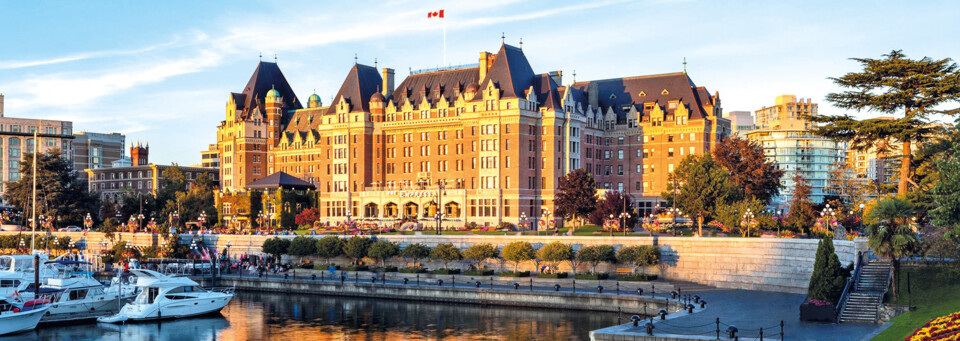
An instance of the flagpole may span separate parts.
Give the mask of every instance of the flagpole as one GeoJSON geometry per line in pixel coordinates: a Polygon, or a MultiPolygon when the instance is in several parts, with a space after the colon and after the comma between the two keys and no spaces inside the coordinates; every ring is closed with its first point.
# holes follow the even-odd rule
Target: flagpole
{"type": "Polygon", "coordinates": [[[442,18],[443,24],[443,67],[447,67],[446,58],[446,22],[445,18],[442,18]]]}

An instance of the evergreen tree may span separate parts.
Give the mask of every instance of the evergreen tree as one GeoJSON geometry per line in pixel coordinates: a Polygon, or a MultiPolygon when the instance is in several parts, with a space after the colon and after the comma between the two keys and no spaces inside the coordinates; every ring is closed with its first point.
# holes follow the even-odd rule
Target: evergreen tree
{"type": "Polygon", "coordinates": [[[955,241],[960,241],[960,143],[953,145],[952,153],[948,157],[936,162],[937,169],[939,173],[940,180],[932,190],[933,198],[936,207],[932,212],[935,226],[948,227],[950,232],[944,236],[955,241]]]}
{"type": "Polygon", "coordinates": [[[801,174],[797,173],[793,178],[794,184],[793,195],[789,203],[789,213],[786,219],[786,225],[801,232],[805,230],[809,231],[812,227],[816,219],[816,214],[814,204],[810,199],[812,188],[806,181],[801,174]]]}
{"type": "MultiPolygon", "coordinates": [[[[57,149],[51,149],[37,157],[36,180],[36,190],[37,216],[43,215],[57,220],[57,226],[70,225],[77,225],[81,226],[86,213],[94,214],[98,212],[99,200],[88,192],[87,183],[78,179],[72,169],[72,165],[66,160],[61,157],[61,152],[57,149]]],[[[14,182],[8,182],[3,196],[6,202],[23,213],[22,217],[29,217],[32,209],[33,179],[33,171],[32,166],[34,153],[23,153],[23,161],[19,163],[19,170],[20,178],[14,182]]],[[[23,224],[28,226],[29,222],[24,220],[23,224]]],[[[37,228],[42,228],[38,223],[37,228]]]]}
{"type": "Polygon", "coordinates": [[[555,215],[566,220],[576,220],[581,223],[595,210],[597,205],[596,190],[596,183],[594,179],[586,169],[581,168],[572,171],[560,178],[558,189],[555,198],[555,215]]]}
{"type": "Polygon", "coordinates": [[[912,170],[913,143],[920,143],[941,132],[939,127],[929,124],[928,116],[932,114],[958,115],[960,108],[944,108],[944,104],[960,101],[960,73],[956,64],[949,58],[934,60],[928,57],[917,60],[908,59],[900,50],[893,50],[882,59],[852,58],[863,65],[862,72],[852,72],[832,80],[838,85],[849,90],[839,93],[829,93],[826,99],[838,108],[873,111],[889,114],[904,114],[894,120],[878,119],[858,121],[848,115],[838,116],[812,116],[807,118],[814,122],[827,124],[817,126],[812,130],[818,135],[850,142],[853,149],[866,150],[876,146],[878,142],[889,141],[893,139],[902,143],[900,157],[901,161],[897,192],[901,196],[907,194],[912,170]]]}
{"type": "Polygon", "coordinates": [[[712,152],[713,156],[719,165],[727,169],[731,179],[738,189],[742,190],[742,196],[747,199],[756,198],[766,204],[773,197],[779,195],[781,186],[779,181],[785,171],[779,169],[775,161],[767,158],[762,147],[755,141],[741,138],[737,136],[733,136],[716,144],[712,152]]]}
{"type": "Polygon", "coordinates": [[[808,297],[812,299],[828,301],[837,304],[843,291],[845,284],[845,280],[839,260],[834,248],[833,241],[831,238],[822,238],[819,243],[815,259],[814,268],[808,287],[808,297]]]}

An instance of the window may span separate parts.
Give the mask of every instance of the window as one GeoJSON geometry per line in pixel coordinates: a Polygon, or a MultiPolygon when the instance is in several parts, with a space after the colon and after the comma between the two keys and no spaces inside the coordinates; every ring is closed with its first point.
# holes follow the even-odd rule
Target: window
{"type": "Polygon", "coordinates": [[[622,150],[618,150],[618,160],[623,160],[624,158],[624,151],[622,150]]]}
{"type": "Polygon", "coordinates": [[[668,148],[668,157],[673,157],[674,155],[674,148],[668,148]]]}

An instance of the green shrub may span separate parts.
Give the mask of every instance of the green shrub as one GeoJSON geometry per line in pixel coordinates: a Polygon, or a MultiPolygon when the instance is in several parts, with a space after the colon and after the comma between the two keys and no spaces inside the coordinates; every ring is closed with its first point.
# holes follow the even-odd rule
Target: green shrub
{"type": "Polygon", "coordinates": [[[544,273],[542,274],[537,274],[537,278],[550,278],[554,279],[563,278],[567,278],[569,274],[565,273],[544,273]]]}
{"type": "Polygon", "coordinates": [[[334,266],[336,270],[340,270],[341,268],[341,266],[340,265],[328,264],[324,264],[322,265],[314,265],[313,269],[318,270],[327,270],[330,266],[334,266]]]}
{"type": "Polygon", "coordinates": [[[530,275],[530,271],[523,271],[519,272],[509,271],[501,271],[498,276],[505,277],[529,277],[530,275]]]}
{"type": "Polygon", "coordinates": [[[430,271],[433,274],[450,275],[454,274],[458,274],[460,273],[460,269],[453,269],[444,268],[440,269],[437,269],[430,271]]]}
{"type": "Polygon", "coordinates": [[[365,271],[369,270],[368,266],[364,265],[349,265],[345,267],[344,266],[344,270],[349,271],[365,271]]]}
{"type": "Polygon", "coordinates": [[[429,272],[425,269],[417,267],[408,267],[399,269],[400,274],[401,273],[425,273],[429,272]]]}
{"type": "Polygon", "coordinates": [[[581,274],[577,274],[573,277],[576,279],[585,280],[604,280],[608,278],[610,276],[606,273],[579,273],[581,274]]]}
{"type": "Polygon", "coordinates": [[[464,272],[465,275],[474,276],[490,276],[494,275],[494,270],[486,269],[488,270],[469,270],[464,272]]]}
{"type": "Polygon", "coordinates": [[[657,275],[649,274],[635,273],[637,274],[625,274],[617,275],[616,278],[619,281],[652,281],[657,279],[658,277],[657,275]]]}
{"type": "Polygon", "coordinates": [[[840,263],[834,249],[833,240],[829,238],[822,238],[819,243],[815,260],[813,273],[810,280],[808,288],[808,298],[813,299],[827,301],[837,304],[846,283],[840,263]]]}

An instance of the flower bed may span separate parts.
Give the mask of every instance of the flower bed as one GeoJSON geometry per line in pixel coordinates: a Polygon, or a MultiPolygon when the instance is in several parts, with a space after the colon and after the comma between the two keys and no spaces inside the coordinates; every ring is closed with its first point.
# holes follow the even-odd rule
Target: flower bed
{"type": "Polygon", "coordinates": [[[949,340],[960,340],[960,312],[937,318],[926,323],[923,327],[919,328],[912,334],[905,339],[905,341],[949,340]]]}

